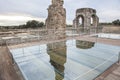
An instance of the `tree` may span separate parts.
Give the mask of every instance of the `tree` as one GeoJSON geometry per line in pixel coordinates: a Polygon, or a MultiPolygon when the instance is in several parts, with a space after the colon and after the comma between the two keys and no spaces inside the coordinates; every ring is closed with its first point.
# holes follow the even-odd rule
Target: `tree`
{"type": "Polygon", "coordinates": [[[112,23],[115,25],[120,25],[120,20],[118,18],[116,21],[115,19],[112,23]]]}
{"type": "Polygon", "coordinates": [[[34,20],[30,21],[29,20],[26,24],[26,28],[36,28],[38,26],[39,22],[34,20]]]}
{"type": "Polygon", "coordinates": [[[26,22],[26,24],[15,26],[0,26],[0,29],[20,29],[33,28],[37,28],[44,27],[44,23],[43,22],[35,21],[37,20],[33,20],[26,22]]]}
{"type": "Polygon", "coordinates": [[[72,27],[72,25],[68,24],[70,25],[66,25],[66,27],[72,27]]]}
{"type": "Polygon", "coordinates": [[[34,20],[31,20],[33,21],[28,21],[26,24],[26,28],[36,28],[43,27],[45,25],[43,24],[45,23],[34,20]]]}
{"type": "Polygon", "coordinates": [[[44,23],[43,22],[39,22],[38,27],[43,27],[44,25],[44,23]]]}

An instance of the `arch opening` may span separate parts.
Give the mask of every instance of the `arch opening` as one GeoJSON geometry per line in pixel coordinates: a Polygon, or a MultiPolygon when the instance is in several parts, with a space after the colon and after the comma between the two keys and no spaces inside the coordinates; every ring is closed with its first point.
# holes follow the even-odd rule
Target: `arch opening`
{"type": "Polygon", "coordinates": [[[97,16],[93,15],[91,17],[91,26],[94,27],[95,27],[96,21],[96,17],[97,16]]]}
{"type": "Polygon", "coordinates": [[[78,18],[78,27],[84,27],[84,17],[81,15],[79,15],[78,18]]]}
{"type": "Polygon", "coordinates": [[[93,17],[91,17],[91,26],[93,26],[93,17]]]}

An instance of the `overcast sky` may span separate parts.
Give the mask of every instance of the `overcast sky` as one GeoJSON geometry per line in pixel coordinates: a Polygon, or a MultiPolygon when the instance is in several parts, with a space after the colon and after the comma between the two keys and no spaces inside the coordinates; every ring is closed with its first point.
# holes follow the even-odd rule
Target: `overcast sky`
{"type": "MultiPolygon", "coordinates": [[[[35,19],[36,20],[44,21],[47,17],[47,9],[50,4],[51,4],[51,0],[0,0],[0,25],[13,25],[22,24],[29,20],[35,19]]],[[[80,8],[87,7],[93,8],[97,10],[97,15],[99,16],[100,20],[100,22],[110,22],[116,19],[120,19],[120,0],[64,0],[64,7],[66,8],[67,16],[67,23],[72,23],[72,21],[75,17],[75,13],[76,9],[80,8]]]]}

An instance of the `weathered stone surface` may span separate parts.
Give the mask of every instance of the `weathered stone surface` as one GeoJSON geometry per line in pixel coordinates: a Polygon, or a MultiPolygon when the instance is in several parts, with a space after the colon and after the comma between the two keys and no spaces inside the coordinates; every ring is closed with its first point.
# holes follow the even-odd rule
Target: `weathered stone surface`
{"type": "Polygon", "coordinates": [[[82,20],[82,24],[81,24],[84,29],[83,30],[91,31],[89,30],[96,28],[98,26],[99,20],[99,19],[96,14],[96,10],[91,8],[80,8],[82,9],[77,9],[76,12],[76,16],[74,20],[73,21],[73,27],[76,28],[80,27],[79,19],[81,18],[82,20]],[[93,23],[91,26],[91,19],[93,19],[93,23]]]}
{"type": "Polygon", "coordinates": [[[52,0],[52,4],[49,6],[48,11],[48,18],[46,20],[46,27],[49,31],[49,29],[53,29],[56,31],[54,33],[57,39],[62,39],[66,37],[65,34],[66,20],[66,11],[64,7],[63,9],[63,0],[52,0]]]}

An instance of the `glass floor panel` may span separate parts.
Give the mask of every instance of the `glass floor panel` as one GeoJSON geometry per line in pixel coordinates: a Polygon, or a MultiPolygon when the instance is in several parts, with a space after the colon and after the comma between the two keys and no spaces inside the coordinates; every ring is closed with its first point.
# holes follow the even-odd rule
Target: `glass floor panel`
{"type": "Polygon", "coordinates": [[[14,58],[22,73],[26,80],[92,80],[102,73],[113,64],[118,61],[118,54],[120,51],[120,47],[118,46],[107,45],[98,43],[84,41],[74,40],[69,40],[60,42],[45,44],[33,46],[20,48],[16,49],[12,49],[10,50],[14,58]]]}

